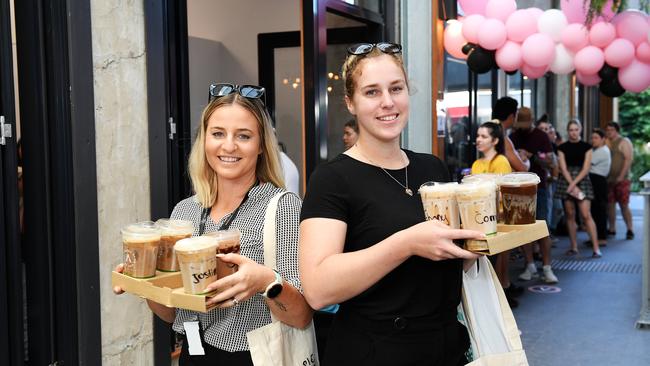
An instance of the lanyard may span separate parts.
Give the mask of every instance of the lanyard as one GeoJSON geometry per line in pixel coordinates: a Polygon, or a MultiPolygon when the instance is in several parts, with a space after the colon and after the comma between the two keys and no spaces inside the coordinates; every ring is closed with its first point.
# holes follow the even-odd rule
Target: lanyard
{"type": "MultiPolygon", "coordinates": [[[[256,181],[253,185],[247,192],[239,205],[232,213],[224,223],[220,226],[218,230],[228,230],[233,220],[234,220],[240,209],[247,200],[251,190],[260,182],[256,181]]],[[[211,207],[207,207],[202,209],[201,216],[201,220],[199,224],[199,236],[204,234],[206,222],[211,211],[211,207]]]]}

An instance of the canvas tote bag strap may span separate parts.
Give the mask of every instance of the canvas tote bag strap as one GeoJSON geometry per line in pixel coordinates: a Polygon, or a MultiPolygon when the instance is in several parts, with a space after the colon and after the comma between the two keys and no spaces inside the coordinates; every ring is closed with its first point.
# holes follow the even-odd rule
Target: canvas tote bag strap
{"type": "MultiPolygon", "coordinates": [[[[285,191],[277,194],[270,200],[266,210],[263,231],[264,253],[264,265],[270,268],[277,270],[277,261],[276,253],[277,249],[276,230],[276,220],[279,201],[285,194],[289,194],[290,192],[285,191]]],[[[274,322],[277,320],[271,311],[271,317],[274,322]]]]}

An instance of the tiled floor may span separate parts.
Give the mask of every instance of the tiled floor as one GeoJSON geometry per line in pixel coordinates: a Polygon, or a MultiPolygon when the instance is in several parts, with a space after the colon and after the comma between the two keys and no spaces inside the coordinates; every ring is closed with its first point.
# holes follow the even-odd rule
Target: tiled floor
{"type": "MultiPolygon", "coordinates": [[[[609,240],[607,247],[602,249],[603,255],[602,259],[590,259],[591,250],[580,243],[588,238],[584,231],[578,234],[580,252],[579,257],[565,257],[564,253],[569,247],[568,237],[560,237],[553,250],[554,263],[558,267],[555,272],[560,281],[556,286],[560,292],[545,291],[541,293],[526,291],[519,299],[521,305],[513,311],[522,334],[522,340],[531,366],[594,365],[650,365],[650,329],[636,329],[635,324],[641,307],[642,253],[644,243],[643,232],[643,197],[634,196],[631,203],[636,239],[631,241],[624,240],[625,226],[620,215],[617,224],[618,233],[617,238],[609,240]]],[[[523,269],[523,264],[520,260],[511,265],[511,278],[516,278],[523,269]]],[[[529,289],[532,285],[543,285],[538,279],[527,282],[515,282],[529,289]]]]}

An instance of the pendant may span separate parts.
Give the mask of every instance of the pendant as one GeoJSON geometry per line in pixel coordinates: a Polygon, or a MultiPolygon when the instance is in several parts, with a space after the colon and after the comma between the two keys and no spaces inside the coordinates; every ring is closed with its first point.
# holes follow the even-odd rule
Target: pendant
{"type": "Polygon", "coordinates": [[[413,196],[413,193],[411,189],[409,188],[405,188],[405,193],[410,196],[413,196]]]}

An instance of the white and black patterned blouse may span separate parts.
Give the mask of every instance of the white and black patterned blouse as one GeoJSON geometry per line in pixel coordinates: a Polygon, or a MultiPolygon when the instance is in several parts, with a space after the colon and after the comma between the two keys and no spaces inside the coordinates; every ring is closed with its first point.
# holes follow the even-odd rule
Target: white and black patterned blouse
{"type": "MultiPolygon", "coordinates": [[[[177,308],[173,328],[176,332],[184,333],[183,322],[198,320],[204,333],[205,342],[219,349],[231,352],[249,350],[245,333],[271,323],[270,311],[261,294],[256,294],[251,298],[234,306],[224,309],[216,308],[207,313],[203,313],[177,308]]],[[[263,247],[263,231],[265,210],[271,198],[284,190],[269,183],[264,183],[252,188],[248,196],[231,224],[230,228],[238,228],[241,232],[241,254],[261,264],[264,262],[263,247]]],[[[279,203],[276,218],[277,258],[277,268],[283,279],[302,292],[298,269],[299,218],[302,200],[293,194],[288,194],[283,196],[279,203]]],[[[198,235],[202,208],[194,195],[178,203],[172,213],[171,218],[189,220],[194,223],[194,235],[198,235]]],[[[205,232],[216,231],[232,214],[228,214],[215,223],[209,216],[205,226],[205,232]]]]}

